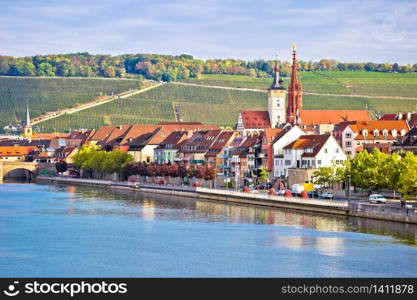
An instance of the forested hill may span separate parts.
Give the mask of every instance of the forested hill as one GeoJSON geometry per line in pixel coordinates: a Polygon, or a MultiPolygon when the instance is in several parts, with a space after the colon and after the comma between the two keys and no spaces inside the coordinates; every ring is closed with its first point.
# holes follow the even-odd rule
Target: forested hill
{"type": "MultiPolygon", "coordinates": [[[[190,55],[184,54],[176,56],[153,54],[128,54],[115,56],[105,55],[93,55],[85,52],[83,53],[48,55],[16,58],[8,56],[0,56],[0,76],[50,76],[73,77],[133,78],[142,77],[148,79],[167,81],[181,80],[191,78],[198,78],[202,74],[213,74],[246,75],[259,78],[271,76],[275,62],[264,60],[247,61],[236,59],[214,59],[204,60],[196,59],[190,55]]],[[[309,61],[299,61],[299,69],[303,71],[362,71],[395,72],[402,73],[417,72],[417,64],[400,66],[396,63],[343,63],[335,60],[323,59],[317,62],[309,61]]],[[[287,77],[290,70],[290,61],[279,61],[280,74],[287,77]]]]}

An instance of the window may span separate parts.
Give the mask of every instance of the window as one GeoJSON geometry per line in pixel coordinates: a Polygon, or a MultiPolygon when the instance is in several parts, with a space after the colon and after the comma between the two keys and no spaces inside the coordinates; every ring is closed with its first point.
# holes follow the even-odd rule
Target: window
{"type": "Polygon", "coordinates": [[[346,155],[351,155],[353,153],[350,151],[346,151],[346,155]]]}
{"type": "Polygon", "coordinates": [[[328,149],[326,147],[324,150],[324,153],[328,153],[328,149]]]}
{"type": "Polygon", "coordinates": [[[345,147],[351,147],[352,143],[351,145],[351,141],[346,141],[345,143],[345,147]]]}
{"type": "Polygon", "coordinates": [[[338,153],[339,153],[339,148],[336,148],[335,152],[338,153]]]}
{"type": "Polygon", "coordinates": [[[352,136],[352,134],[350,133],[346,133],[345,136],[345,138],[351,138],[352,136]]]}
{"type": "Polygon", "coordinates": [[[287,166],[291,165],[291,160],[285,160],[285,165],[287,166]]]}
{"type": "Polygon", "coordinates": [[[318,160],[317,163],[318,166],[322,165],[321,164],[321,160],[318,160]]]}

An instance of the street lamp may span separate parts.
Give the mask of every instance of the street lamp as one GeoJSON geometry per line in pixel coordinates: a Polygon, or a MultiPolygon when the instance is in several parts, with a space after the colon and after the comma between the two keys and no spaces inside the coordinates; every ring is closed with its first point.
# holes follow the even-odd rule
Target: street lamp
{"type": "Polygon", "coordinates": [[[351,175],[347,175],[348,179],[348,196],[350,199],[351,195],[351,175]]]}

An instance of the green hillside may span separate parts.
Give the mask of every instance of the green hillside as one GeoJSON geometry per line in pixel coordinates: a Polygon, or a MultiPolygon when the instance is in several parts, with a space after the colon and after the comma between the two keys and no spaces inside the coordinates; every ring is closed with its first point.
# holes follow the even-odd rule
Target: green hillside
{"type": "MultiPolygon", "coordinates": [[[[347,94],[377,96],[394,96],[417,97],[417,73],[391,73],[346,71],[342,72],[332,71],[323,71],[319,72],[299,72],[304,92],[308,92],[334,94],[347,94]]],[[[184,81],[187,82],[208,85],[249,88],[267,89],[271,83],[271,78],[253,78],[248,76],[238,75],[215,75],[203,75],[198,79],[189,79],[184,81]]],[[[284,77],[284,83],[287,87],[289,79],[284,77]]]]}
{"type": "Polygon", "coordinates": [[[208,124],[227,125],[232,125],[236,122],[239,111],[243,109],[266,109],[266,94],[262,92],[239,91],[189,86],[184,86],[173,84],[166,84],[141,94],[118,100],[76,113],[63,116],[40,123],[39,126],[44,130],[67,130],[70,128],[95,128],[102,125],[109,125],[141,123],[156,123],[160,121],[175,121],[174,105],[179,103],[182,118],[187,121],[201,121],[208,124]]]}
{"type": "Polygon", "coordinates": [[[80,104],[92,101],[97,97],[119,93],[130,89],[134,89],[138,87],[138,80],[97,79],[63,78],[33,78],[11,77],[0,77],[0,131],[6,124],[18,122],[25,119],[26,107],[26,101],[28,101],[32,118],[36,117],[51,111],[55,111],[76,106],[80,104]]]}
{"type": "MultiPolygon", "coordinates": [[[[201,121],[205,123],[231,126],[235,124],[239,111],[247,109],[266,109],[267,95],[263,92],[191,86],[170,83],[131,97],[117,100],[72,114],[68,114],[38,124],[43,131],[64,130],[79,128],[96,128],[102,125],[145,123],[156,123],[160,121],[175,121],[174,107],[177,103],[180,108],[182,119],[186,121],[201,121]]],[[[405,74],[366,72],[348,72],[325,71],[321,72],[300,72],[304,92],[303,103],[305,109],[369,109],[382,113],[417,110],[417,99],[395,99],[396,96],[417,97],[417,74],[405,74]],[[394,98],[378,98],[379,96],[392,97],[394,98]],[[309,94],[307,92],[323,94],[321,95],[309,94]],[[368,95],[368,98],[354,95],[368,95]],[[331,96],[325,94],[335,94],[341,96],[331,96]]],[[[25,113],[25,102],[27,98],[30,105],[32,118],[50,111],[55,111],[91,101],[101,95],[121,92],[138,86],[138,80],[61,78],[20,78],[0,77],[0,128],[9,123],[24,119],[25,113]]],[[[271,78],[255,78],[239,75],[203,75],[200,79],[186,81],[199,84],[246,88],[266,89],[271,83],[271,78]]],[[[285,78],[285,86],[289,83],[285,78]]]]}
{"type": "MultiPolygon", "coordinates": [[[[233,126],[236,122],[239,110],[256,109],[262,110],[267,108],[267,93],[259,92],[179,85],[171,83],[125,99],[121,99],[73,114],[68,114],[39,124],[43,130],[65,130],[77,128],[96,128],[102,125],[109,125],[143,123],[156,123],[160,121],[175,121],[174,105],[179,104],[183,121],[199,121],[209,124],[228,126],[233,126]]],[[[303,95],[303,104],[305,109],[363,109],[367,108],[383,113],[414,110],[417,104],[417,100],[397,100],[359,97],[327,96],[317,95],[303,95]]]]}

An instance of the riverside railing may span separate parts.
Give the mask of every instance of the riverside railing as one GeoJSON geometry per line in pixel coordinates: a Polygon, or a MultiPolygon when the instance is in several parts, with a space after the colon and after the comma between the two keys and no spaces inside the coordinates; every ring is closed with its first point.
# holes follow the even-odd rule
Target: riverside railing
{"type": "Polygon", "coordinates": [[[302,204],[332,207],[344,208],[348,209],[348,201],[330,200],[323,200],[299,198],[292,198],[280,196],[275,196],[267,194],[248,193],[232,191],[233,190],[219,190],[200,187],[196,187],[196,192],[207,193],[211,194],[224,195],[247,198],[252,199],[257,199],[266,200],[279,201],[297,204],[302,204]]]}
{"type": "Polygon", "coordinates": [[[121,182],[101,180],[87,179],[64,177],[52,177],[40,176],[37,178],[41,179],[54,180],[64,182],[76,182],[88,184],[94,184],[106,186],[120,186],[141,189],[154,189],[185,192],[229,196],[247,199],[255,199],[272,201],[283,202],[291,204],[306,205],[310,205],[324,207],[329,207],[341,209],[348,209],[348,201],[316,199],[310,199],[269,195],[270,194],[256,193],[247,193],[224,189],[216,189],[200,187],[189,187],[173,185],[166,185],[145,183],[129,182],[121,182]]]}

